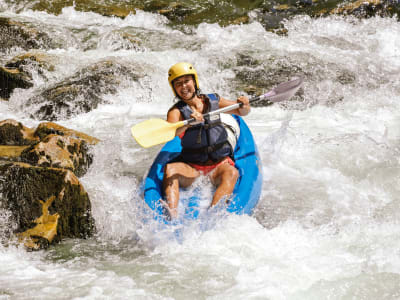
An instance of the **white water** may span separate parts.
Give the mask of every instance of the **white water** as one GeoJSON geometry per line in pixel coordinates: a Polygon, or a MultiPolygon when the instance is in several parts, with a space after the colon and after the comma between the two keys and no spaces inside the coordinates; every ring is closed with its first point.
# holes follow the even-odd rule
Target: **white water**
{"type": "MultiPolygon", "coordinates": [[[[69,7],[58,16],[28,11],[18,14],[8,10],[0,14],[38,24],[60,40],[60,49],[47,51],[56,60],[56,71],[48,76],[55,82],[92,63],[106,59],[144,67],[144,77],[139,83],[122,82],[118,95],[105,95],[109,102],[88,113],[57,122],[99,138],[103,141],[94,148],[95,160],[90,170],[81,180],[89,194],[98,231],[96,238],[86,240],[67,240],[47,251],[28,253],[21,247],[0,245],[0,299],[323,299],[400,299],[400,142],[400,78],[400,24],[393,19],[374,18],[362,21],[333,17],[315,20],[305,17],[299,17],[286,23],[290,35],[281,37],[265,31],[259,23],[222,28],[214,24],[202,24],[189,35],[168,28],[163,17],[141,12],[124,20],[79,12],[69,7]],[[289,103],[254,109],[246,118],[263,156],[264,182],[262,198],[253,216],[226,216],[204,233],[195,226],[186,228],[181,243],[156,234],[140,222],[139,183],[159,149],[141,150],[130,136],[130,126],[151,116],[163,117],[173,100],[166,78],[167,68],[179,61],[192,61],[198,71],[203,92],[215,92],[232,99],[242,93],[230,84],[235,76],[236,58],[239,53],[251,55],[265,65],[278,64],[300,67],[307,76],[303,94],[289,103]],[[144,41],[137,49],[127,49],[118,35],[118,31],[138,34],[144,41]],[[349,84],[342,78],[354,78],[349,84]]],[[[23,108],[24,101],[49,83],[37,76],[34,89],[15,91],[9,103],[0,101],[0,119],[13,118],[32,128],[38,124],[23,108]]],[[[20,52],[16,49],[3,57],[5,61],[20,52]]]]}

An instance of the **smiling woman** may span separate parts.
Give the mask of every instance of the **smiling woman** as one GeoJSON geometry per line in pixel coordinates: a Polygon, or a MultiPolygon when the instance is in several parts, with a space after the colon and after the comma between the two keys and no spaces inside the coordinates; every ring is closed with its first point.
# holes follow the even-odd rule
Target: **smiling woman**
{"type": "Polygon", "coordinates": [[[240,107],[227,113],[244,116],[250,112],[249,98],[243,96],[238,98],[236,102],[225,99],[216,94],[205,95],[200,93],[197,72],[190,63],[182,62],[172,66],[168,73],[168,80],[176,97],[180,100],[168,110],[167,121],[173,123],[192,118],[198,120],[196,124],[183,126],[177,129],[176,134],[181,137],[182,153],[174,162],[166,164],[163,182],[166,202],[165,208],[171,218],[178,217],[179,187],[187,188],[202,174],[209,176],[212,183],[217,187],[210,205],[211,207],[217,204],[222,197],[229,197],[232,193],[239,175],[233,160],[234,149],[230,145],[227,132],[219,117],[211,119],[204,119],[203,114],[234,104],[238,102],[244,104],[240,107]]]}
{"type": "MultiPolygon", "coordinates": [[[[39,52],[55,58],[53,71],[41,68],[33,60],[22,66],[32,73],[33,88],[14,90],[9,101],[0,101],[0,120],[16,119],[32,129],[40,122],[30,116],[36,107],[28,104],[30,99],[47,91],[51,92],[67,79],[74,79],[76,74],[110,58],[119,65],[106,69],[104,82],[99,86],[96,80],[80,87],[77,100],[87,101],[86,92],[94,93],[105,100],[96,109],[69,116],[61,114],[63,126],[81,131],[101,139],[93,150],[93,164],[80,180],[89,196],[97,230],[96,237],[83,240],[72,238],[45,251],[26,252],[20,247],[0,243],[0,299],[23,299],[206,299],[399,299],[400,265],[400,184],[400,121],[399,117],[400,23],[394,18],[370,18],[360,20],[352,17],[322,16],[316,19],[302,15],[284,22],[288,35],[280,36],[266,30],[259,22],[223,27],[205,21],[199,27],[183,26],[170,28],[165,17],[141,11],[124,19],[106,17],[80,11],[71,6],[55,16],[29,9],[34,1],[0,1],[0,6],[8,10],[1,15],[41,29],[57,42],[56,49],[48,51],[44,45],[39,52]],[[303,93],[286,102],[264,107],[253,107],[246,117],[232,116],[241,128],[235,152],[235,166],[240,174],[233,192],[248,197],[250,169],[262,175],[257,206],[252,216],[232,214],[214,215],[219,205],[207,212],[207,224],[201,219],[191,220],[182,226],[182,243],[165,238],[174,227],[155,221],[144,222],[141,181],[149,172],[160,189],[152,204],[163,198],[161,164],[148,171],[156,157],[176,154],[181,148],[181,139],[175,137],[173,146],[142,149],[129,135],[127,128],[148,118],[165,118],[173,93],[166,79],[166,72],[178,59],[195,63],[203,93],[215,92],[232,100],[250,85],[262,93],[300,72],[306,76],[303,93]],[[247,133],[240,118],[246,122],[260,151],[258,162],[248,146],[247,133]],[[126,35],[139,39],[142,51],[126,46],[126,35]],[[115,95],[103,87],[109,80],[116,89],[115,95]],[[21,2],[30,3],[26,10],[14,8],[21,2]],[[139,76],[128,76],[121,64],[139,76]]],[[[180,193],[178,221],[186,214],[181,209],[190,193],[203,197],[201,210],[210,205],[214,189],[207,176],[200,176],[188,189],[180,193]]],[[[13,227],[6,211],[0,208],[0,231],[4,239],[13,227]]],[[[5,61],[26,51],[14,48],[0,55],[5,61]]],[[[146,194],[156,190],[149,179],[146,194]]],[[[274,14],[264,10],[264,18],[275,18],[274,14]]],[[[191,1],[194,10],[204,1],[191,1]]],[[[53,215],[57,198],[48,210],[53,215]]],[[[21,187],[16,186],[15,195],[23,193],[21,187]]],[[[324,1],[314,1],[312,5],[323,5],[324,1]]],[[[285,12],[290,13],[300,6],[296,5],[285,12]]],[[[219,4],[233,1],[206,1],[219,4]]]]}

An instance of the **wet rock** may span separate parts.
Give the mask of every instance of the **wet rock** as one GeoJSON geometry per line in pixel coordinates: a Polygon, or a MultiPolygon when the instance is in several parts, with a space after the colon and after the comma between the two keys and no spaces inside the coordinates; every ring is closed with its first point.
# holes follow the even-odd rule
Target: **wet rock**
{"type": "Polygon", "coordinates": [[[11,119],[0,121],[0,145],[15,145],[19,146],[26,145],[31,145],[40,140],[34,133],[34,130],[26,127],[21,123],[11,119]]]}
{"type": "Polygon", "coordinates": [[[85,141],[88,145],[93,145],[97,144],[100,140],[94,137],[88,135],[82,132],[70,129],[57,124],[52,122],[44,122],[39,124],[34,132],[34,135],[38,137],[42,140],[43,139],[49,135],[54,135],[52,134],[63,136],[77,138],[85,141]]]}
{"type": "Polygon", "coordinates": [[[16,146],[0,145],[0,158],[2,159],[6,159],[11,161],[16,160],[16,161],[20,160],[21,153],[27,148],[30,146],[16,146]]]}
{"type": "Polygon", "coordinates": [[[74,0],[76,1],[69,0],[65,1],[59,0],[53,1],[40,0],[35,2],[35,3],[29,7],[34,10],[45,11],[52,14],[60,14],[63,8],[68,7],[74,6],[77,11],[90,12],[94,12],[106,16],[114,16],[123,18],[131,14],[135,14],[138,6],[137,4],[131,2],[135,1],[123,2],[124,3],[112,1],[101,2],[93,0],[74,0]]]}
{"type": "Polygon", "coordinates": [[[236,25],[245,24],[249,23],[250,19],[248,16],[243,16],[241,17],[235,18],[231,23],[232,25],[236,25]]]}
{"type": "Polygon", "coordinates": [[[236,57],[237,59],[237,66],[241,66],[252,67],[260,66],[262,63],[263,62],[258,59],[257,59],[246,53],[238,53],[236,57]]]}
{"type": "Polygon", "coordinates": [[[54,71],[54,64],[51,62],[52,58],[48,55],[44,53],[31,51],[15,57],[4,65],[6,67],[0,67],[0,97],[8,100],[15,88],[21,88],[25,89],[33,86],[32,77],[33,79],[33,71],[45,80],[47,80],[45,75],[46,71],[54,71]]]}
{"type": "Polygon", "coordinates": [[[106,5],[102,4],[97,1],[78,1],[78,5],[76,5],[76,9],[79,11],[91,11],[100,14],[104,16],[113,16],[123,18],[127,17],[129,15],[136,14],[136,8],[128,4],[130,3],[118,3],[118,5],[106,5]]]}
{"type": "Polygon", "coordinates": [[[0,161],[0,207],[10,212],[13,220],[16,225],[16,233],[28,249],[39,249],[46,248],[51,244],[57,242],[66,237],[75,238],[85,238],[93,235],[95,228],[93,219],[91,215],[91,206],[88,195],[77,178],[71,171],[63,169],[38,167],[23,163],[0,161]]]}
{"type": "MultiPolygon", "coordinates": [[[[236,75],[235,81],[237,85],[237,89],[246,91],[251,95],[259,95],[281,83],[289,80],[297,74],[303,74],[301,68],[294,65],[287,65],[282,62],[272,60],[271,64],[267,65],[264,63],[260,65],[253,65],[253,67],[242,66],[234,68],[233,69],[236,75]]],[[[252,105],[255,106],[262,106],[269,105],[268,101],[258,101],[252,105]]]]}
{"type": "Polygon", "coordinates": [[[70,170],[79,177],[85,174],[92,161],[92,157],[89,153],[87,145],[85,141],[79,139],[66,136],[60,136],[52,134],[47,136],[39,142],[25,149],[20,156],[22,161],[35,165],[43,167],[50,167],[61,168],[70,170]]]}
{"type": "Polygon", "coordinates": [[[14,120],[5,120],[0,122],[0,157],[15,161],[20,161],[43,167],[52,167],[68,169],[74,172],[77,176],[81,176],[85,174],[92,161],[92,156],[89,150],[89,145],[94,145],[100,140],[77,131],[72,130],[51,122],[42,123],[35,129],[31,129],[14,120]]]}
{"type": "Polygon", "coordinates": [[[137,80],[141,77],[140,72],[137,72],[124,65],[110,61],[104,61],[81,70],[69,78],[41,92],[40,94],[29,99],[26,104],[26,108],[30,110],[35,107],[31,115],[37,119],[53,121],[55,120],[69,118],[75,115],[88,112],[96,108],[101,103],[106,102],[102,96],[106,94],[112,94],[117,93],[119,84],[121,83],[121,79],[133,80],[137,80]]]}
{"type": "Polygon", "coordinates": [[[184,25],[197,25],[204,22],[211,23],[217,23],[222,26],[226,26],[234,24],[241,24],[248,23],[249,21],[248,13],[251,8],[255,8],[256,6],[252,4],[237,2],[233,3],[229,2],[219,2],[216,4],[207,1],[199,2],[194,5],[185,1],[169,1],[155,0],[153,1],[145,2],[143,6],[143,10],[160,14],[166,17],[170,22],[170,26],[175,26],[180,28],[184,25]]]}
{"type": "Polygon", "coordinates": [[[314,14],[314,16],[327,15],[331,14],[346,15],[352,15],[359,18],[367,18],[375,16],[390,17],[397,16],[398,20],[400,20],[400,6],[398,0],[359,0],[350,2],[346,1],[334,1],[335,6],[330,5],[326,5],[314,14]]]}
{"type": "Polygon", "coordinates": [[[341,72],[338,72],[337,77],[337,81],[341,83],[342,84],[351,84],[355,82],[356,78],[356,74],[350,71],[346,70],[341,70],[341,72]]]}
{"type": "Polygon", "coordinates": [[[113,51],[125,50],[144,51],[145,49],[142,44],[142,38],[134,33],[127,32],[127,29],[121,29],[119,30],[115,30],[106,35],[101,38],[101,43],[102,47],[109,49],[113,51]]]}
{"type": "Polygon", "coordinates": [[[48,49],[54,46],[52,41],[48,35],[44,32],[42,32],[30,24],[19,22],[8,18],[0,17],[0,52],[3,52],[8,49],[15,47],[21,48],[25,50],[34,49],[48,49]]]}
{"type": "Polygon", "coordinates": [[[72,130],[51,122],[42,123],[35,129],[26,127],[21,123],[14,120],[5,120],[0,122],[0,215],[7,211],[9,223],[13,225],[13,232],[17,233],[18,238],[30,249],[39,249],[46,248],[51,244],[59,241],[65,237],[73,237],[84,238],[93,234],[94,230],[94,221],[91,215],[89,198],[77,177],[84,174],[92,161],[92,157],[89,151],[89,145],[95,145],[99,140],[78,131],[72,130]]]}
{"type": "Polygon", "coordinates": [[[5,64],[5,67],[8,68],[18,69],[20,72],[24,72],[31,76],[31,68],[27,67],[32,67],[37,70],[38,74],[43,74],[44,70],[50,71],[54,71],[56,62],[54,58],[50,55],[43,52],[34,51],[30,51],[22,54],[15,57],[5,64]]]}
{"type": "Polygon", "coordinates": [[[173,22],[182,22],[186,19],[184,18],[190,17],[191,14],[195,13],[195,10],[189,6],[186,5],[182,3],[174,2],[173,2],[169,4],[167,2],[163,1],[151,1],[146,7],[145,5],[145,10],[151,11],[155,11],[163,15],[173,22]]]}
{"type": "Polygon", "coordinates": [[[4,99],[9,99],[12,93],[15,88],[29,88],[33,86],[33,84],[31,81],[32,78],[28,75],[24,73],[17,69],[11,68],[0,67],[0,97],[4,99]]]}

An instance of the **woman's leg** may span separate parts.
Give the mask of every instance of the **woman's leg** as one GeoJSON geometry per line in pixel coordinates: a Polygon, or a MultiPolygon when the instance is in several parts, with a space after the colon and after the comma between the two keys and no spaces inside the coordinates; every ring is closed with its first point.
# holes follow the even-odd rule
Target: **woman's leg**
{"type": "Polygon", "coordinates": [[[178,214],[177,210],[179,201],[179,187],[186,187],[190,186],[193,182],[201,174],[196,169],[185,163],[181,162],[176,162],[174,163],[170,163],[165,166],[163,184],[165,195],[167,202],[170,215],[171,218],[176,218],[178,214]]]}
{"type": "Polygon", "coordinates": [[[210,172],[210,178],[213,184],[217,186],[217,188],[212,200],[211,207],[217,204],[220,199],[224,196],[230,195],[232,194],[238,178],[239,174],[238,170],[233,166],[228,163],[223,163],[217,167],[211,174],[210,172]]]}

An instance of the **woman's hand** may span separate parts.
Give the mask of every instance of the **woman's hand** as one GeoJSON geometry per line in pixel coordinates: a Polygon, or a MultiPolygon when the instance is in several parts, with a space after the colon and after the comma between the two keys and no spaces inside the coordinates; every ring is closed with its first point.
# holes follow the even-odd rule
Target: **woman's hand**
{"type": "Polygon", "coordinates": [[[247,115],[250,111],[250,106],[248,97],[244,96],[241,96],[237,98],[237,102],[240,103],[242,103],[242,105],[238,110],[241,116],[243,116],[247,115]]]}
{"type": "Polygon", "coordinates": [[[204,119],[202,113],[198,112],[199,111],[194,111],[191,115],[191,117],[195,119],[197,122],[195,123],[199,123],[204,122],[204,119]]]}

